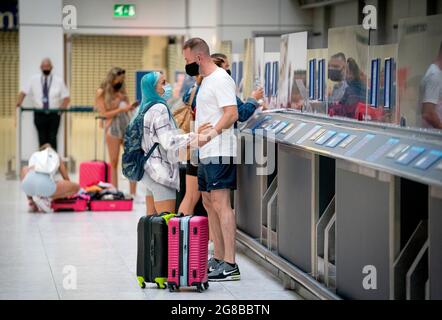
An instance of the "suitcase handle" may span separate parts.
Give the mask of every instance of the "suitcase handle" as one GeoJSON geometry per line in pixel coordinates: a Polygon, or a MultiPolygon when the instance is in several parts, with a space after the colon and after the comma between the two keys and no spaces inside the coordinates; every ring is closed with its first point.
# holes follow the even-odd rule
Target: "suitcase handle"
{"type": "Polygon", "coordinates": [[[97,143],[98,137],[98,128],[97,124],[98,120],[101,120],[103,123],[103,157],[102,159],[105,163],[106,146],[106,127],[104,122],[107,118],[103,116],[95,116],[95,140],[94,138],[95,146],[95,159],[97,162],[98,158],[98,141],[97,143]]]}
{"type": "Polygon", "coordinates": [[[150,255],[151,265],[154,266],[155,264],[155,256],[154,252],[155,248],[155,238],[154,236],[151,240],[150,245],[150,255]]]}

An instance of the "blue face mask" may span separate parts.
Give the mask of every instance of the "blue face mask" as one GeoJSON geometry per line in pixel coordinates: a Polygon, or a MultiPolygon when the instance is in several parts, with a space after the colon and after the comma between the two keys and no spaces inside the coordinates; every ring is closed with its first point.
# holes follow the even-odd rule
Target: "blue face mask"
{"type": "Polygon", "coordinates": [[[162,96],[163,99],[167,101],[168,100],[171,98],[172,98],[172,86],[169,84],[167,84],[163,86],[164,92],[162,96]]]}

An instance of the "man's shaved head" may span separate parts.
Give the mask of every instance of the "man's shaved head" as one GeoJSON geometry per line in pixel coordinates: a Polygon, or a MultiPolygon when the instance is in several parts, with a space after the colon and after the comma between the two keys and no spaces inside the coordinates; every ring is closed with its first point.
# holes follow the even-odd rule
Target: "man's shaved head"
{"type": "Polygon", "coordinates": [[[203,39],[199,38],[191,38],[185,42],[184,47],[183,45],[183,50],[190,49],[193,53],[200,54],[207,56],[210,56],[210,50],[208,45],[203,39]]]}
{"type": "Polygon", "coordinates": [[[44,67],[52,68],[53,67],[52,62],[50,59],[51,58],[44,58],[41,63],[41,67],[43,68],[44,67]]]}

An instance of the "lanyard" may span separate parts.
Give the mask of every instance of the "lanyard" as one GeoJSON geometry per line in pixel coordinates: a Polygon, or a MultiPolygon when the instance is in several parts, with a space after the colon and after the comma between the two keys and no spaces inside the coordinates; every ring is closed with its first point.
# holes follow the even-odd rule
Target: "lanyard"
{"type": "MultiPolygon", "coordinates": [[[[50,90],[52,83],[52,79],[53,81],[52,75],[50,75],[48,81],[49,79],[48,86],[48,97],[49,95],[50,90]]],[[[42,76],[41,80],[42,88],[42,92],[43,90],[45,81],[45,76],[42,76]]],[[[43,91],[43,96],[44,96],[44,92],[43,91]]]]}

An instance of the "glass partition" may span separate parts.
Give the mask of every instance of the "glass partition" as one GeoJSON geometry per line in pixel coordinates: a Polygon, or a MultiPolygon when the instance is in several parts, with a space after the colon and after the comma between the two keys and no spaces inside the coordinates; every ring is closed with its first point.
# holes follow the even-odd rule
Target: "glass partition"
{"type": "Polygon", "coordinates": [[[279,52],[266,52],[264,48],[268,47],[265,42],[269,40],[262,37],[254,38],[254,65],[255,63],[253,89],[260,87],[264,89],[264,98],[262,102],[270,109],[277,108],[278,81],[279,77],[279,64],[280,56],[279,52]]]}
{"type": "Polygon", "coordinates": [[[257,87],[264,87],[265,77],[265,70],[264,51],[264,47],[265,39],[262,37],[257,37],[259,38],[254,38],[254,70],[253,87],[253,91],[257,87]]]}
{"type": "Polygon", "coordinates": [[[244,47],[245,47],[243,63],[243,70],[242,75],[243,73],[242,88],[242,94],[241,98],[245,98],[249,97],[254,88],[255,68],[255,58],[254,60],[255,52],[255,39],[246,39],[244,47]]]}
{"type": "Polygon", "coordinates": [[[272,108],[285,108],[294,109],[304,112],[325,114],[335,117],[343,117],[360,121],[386,123],[418,128],[442,130],[442,15],[402,19],[399,24],[399,44],[370,45],[370,33],[361,26],[342,27],[330,29],[328,38],[329,44],[328,49],[317,49],[307,50],[307,32],[283,35],[281,39],[278,81],[278,87],[272,86],[274,65],[268,58],[259,56],[256,68],[259,79],[265,86],[266,98],[277,90],[277,98],[268,104],[272,108]]]}
{"type": "Polygon", "coordinates": [[[388,123],[395,123],[399,124],[399,120],[397,116],[396,107],[396,101],[397,83],[396,79],[397,51],[397,45],[384,45],[380,46],[369,46],[369,66],[372,68],[368,74],[368,83],[368,98],[366,112],[363,116],[364,120],[368,121],[388,123]]]}
{"type": "Polygon", "coordinates": [[[243,78],[243,59],[242,54],[232,54],[231,66],[232,76],[236,84],[236,92],[237,96],[242,96],[243,78]]]}
{"type": "Polygon", "coordinates": [[[303,111],[308,100],[307,83],[307,73],[305,61],[307,60],[307,32],[299,32],[301,33],[296,33],[284,35],[281,38],[280,59],[280,71],[278,83],[278,97],[277,108],[288,108],[303,111]]]}
{"type": "Polygon", "coordinates": [[[314,113],[320,113],[325,114],[326,112],[327,100],[326,87],[328,72],[327,68],[328,64],[327,62],[328,58],[328,49],[312,49],[307,51],[307,65],[308,103],[307,103],[304,111],[314,113]]]}
{"type": "Polygon", "coordinates": [[[326,112],[331,116],[337,116],[360,120],[364,120],[364,116],[367,112],[368,77],[369,71],[368,55],[369,33],[360,26],[354,26],[350,27],[336,28],[329,30],[328,67],[327,94],[327,108],[326,112]]]}
{"type": "Polygon", "coordinates": [[[414,127],[437,130],[442,130],[442,110],[442,15],[435,16],[412,18],[400,20],[399,27],[398,70],[398,91],[399,115],[401,124],[410,127],[414,127]]]}
{"type": "Polygon", "coordinates": [[[279,64],[280,56],[279,52],[266,52],[264,55],[265,68],[264,69],[264,86],[263,86],[265,93],[265,103],[269,109],[273,109],[277,107],[278,84],[279,70],[279,64]]]}

